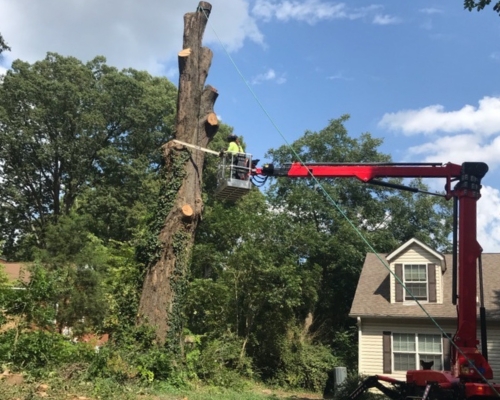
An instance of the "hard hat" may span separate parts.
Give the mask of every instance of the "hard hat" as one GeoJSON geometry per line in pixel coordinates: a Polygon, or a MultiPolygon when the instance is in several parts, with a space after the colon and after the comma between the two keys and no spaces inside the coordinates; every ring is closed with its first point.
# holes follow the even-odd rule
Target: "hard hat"
{"type": "Polygon", "coordinates": [[[236,135],[232,134],[228,136],[227,139],[228,142],[232,142],[237,140],[239,138],[236,135]]]}

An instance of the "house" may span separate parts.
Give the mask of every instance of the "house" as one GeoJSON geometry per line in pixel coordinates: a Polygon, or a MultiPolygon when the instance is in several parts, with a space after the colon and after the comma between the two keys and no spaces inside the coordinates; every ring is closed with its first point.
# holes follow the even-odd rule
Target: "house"
{"type": "MultiPolygon", "coordinates": [[[[420,369],[420,360],[433,361],[435,370],[450,370],[450,344],[443,332],[452,337],[456,330],[457,322],[456,306],[452,305],[452,255],[439,253],[416,239],[411,239],[390,254],[367,253],[349,315],[357,319],[358,333],[358,373],[364,375],[384,375],[405,381],[407,370],[420,369]],[[407,293],[393,275],[398,276],[401,280],[413,293],[427,313],[407,293]],[[386,264],[394,274],[387,270],[386,264]]],[[[500,254],[482,254],[482,265],[487,326],[488,360],[498,381],[500,377],[500,254]]],[[[481,338],[478,324],[478,340],[481,338]]]]}
{"type": "Polygon", "coordinates": [[[21,280],[28,283],[29,278],[29,274],[26,269],[26,265],[22,263],[7,261],[0,257],[0,268],[3,267],[3,269],[10,281],[14,282],[18,282],[21,280]]]}

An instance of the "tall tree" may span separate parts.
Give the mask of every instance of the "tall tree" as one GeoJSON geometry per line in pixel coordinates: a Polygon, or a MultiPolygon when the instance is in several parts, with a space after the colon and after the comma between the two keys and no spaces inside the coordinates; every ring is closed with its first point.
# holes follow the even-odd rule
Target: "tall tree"
{"type": "MultiPolygon", "coordinates": [[[[147,73],[129,69],[121,71],[106,65],[104,57],[98,57],[85,64],[74,58],[49,53],[45,59],[31,64],[19,60],[15,61],[0,86],[0,171],[2,175],[0,186],[0,237],[6,240],[5,255],[12,255],[25,240],[31,239],[39,246],[44,246],[44,233],[49,225],[71,211],[77,198],[86,190],[115,180],[114,184],[120,186],[125,178],[124,169],[129,169],[138,164],[135,160],[142,160],[139,164],[143,170],[155,170],[161,161],[159,146],[171,136],[176,88],[167,79],[153,77],[147,73]]],[[[129,197],[140,192],[135,189],[129,197]]]]}
{"type": "MultiPolygon", "coordinates": [[[[146,268],[143,288],[139,310],[139,323],[154,326],[158,342],[162,344],[168,336],[172,349],[179,349],[179,336],[183,325],[182,310],[182,298],[185,291],[188,263],[196,229],[201,216],[203,204],[201,193],[204,153],[200,151],[191,151],[183,146],[172,142],[164,146],[164,157],[163,182],[157,210],[150,224],[149,235],[142,252],[146,268]]],[[[178,54],[179,70],[179,90],[178,95],[175,139],[206,148],[219,127],[217,118],[213,111],[213,106],[217,97],[217,91],[211,86],[204,86],[212,58],[211,50],[200,45],[211,9],[211,4],[201,1],[196,12],[185,14],[183,48],[178,54]]]]}

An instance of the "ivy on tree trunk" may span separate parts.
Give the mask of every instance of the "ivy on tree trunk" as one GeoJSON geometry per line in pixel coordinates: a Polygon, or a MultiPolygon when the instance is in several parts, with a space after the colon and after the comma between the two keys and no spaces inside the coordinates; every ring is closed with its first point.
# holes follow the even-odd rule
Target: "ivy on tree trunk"
{"type": "MultiPolygon", "coordinates": [[[[183,297],[186,288],[189,262],[196,229],[200,220],[203,206],[201,193],[202,183],[202,170],[205,153],[187,148],[174,142],[170,142],[163,146],[164,158],[163,181],[156,212],[150,223],[147,244],[144,249],[147,254],[146,267],[137,323],[151,326],[155,331],[158,345],[163,345],[167,341],[168,347],[175,352],[179,351],[183,322],[183,297]]],[[[206,148],[217,131],[219,126],[213,107],[218,95],[213,87],[205,85],[213,54],[210,49],[201,46],[203,35],[211,9],[211,4],[200,1],[197,11],[185,14],[184,23],[183,49],[178,53],[179,79],[175,139],[206,148]]]]}

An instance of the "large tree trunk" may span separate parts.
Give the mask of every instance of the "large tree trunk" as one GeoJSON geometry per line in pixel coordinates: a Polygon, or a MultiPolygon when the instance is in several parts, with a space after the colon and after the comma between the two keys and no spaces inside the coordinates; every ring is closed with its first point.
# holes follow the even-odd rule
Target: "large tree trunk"
{"type": "MultiPolygon", "coordinates": [[[[138,323],[152,326],[156,333],[158,344],[163,345],[167,341],[168,346],[174,350],[179,349],[182,326],[182,302],[187,283],[187,270],[196,229],[199,222],[203,206],[201,194],[202,184],[202,170],[205,153],[197,150],[191,150],[181,145],[170,142],[163,146],[165,164],[163,168],[162,187],[155,216],[150,225],[149,239],[143,249],[147,254],[146,268],[141,299],[139,307],[138,323]]],[[[178,54],[179,72],[179,80],[176,125],[176,139],[206,148],[218,128],[218,120],[213,111],[213,106],[217,97],[217,91],[210,86],[204,87],[213,55],[210,49],[200,46],[211,8],[210,3],[200,2],[196,12],[185,14],[183,48],[178,54]]]]}

